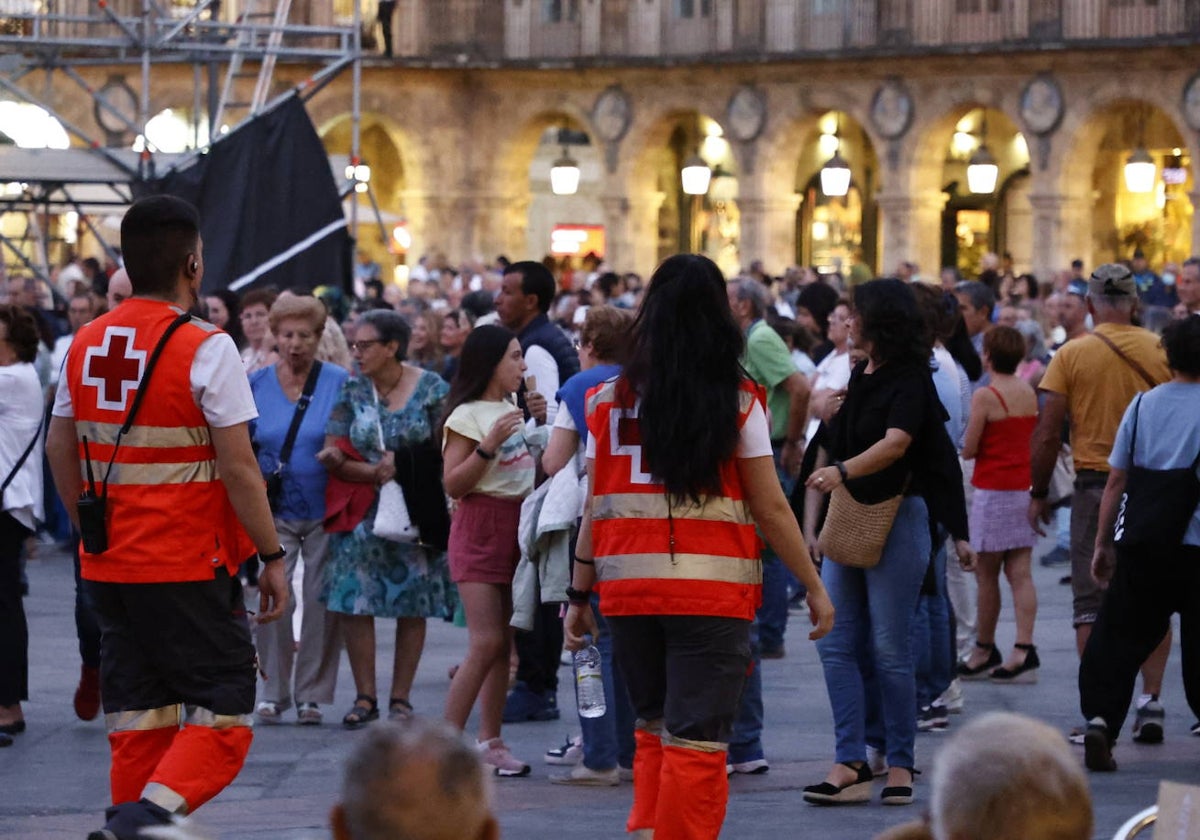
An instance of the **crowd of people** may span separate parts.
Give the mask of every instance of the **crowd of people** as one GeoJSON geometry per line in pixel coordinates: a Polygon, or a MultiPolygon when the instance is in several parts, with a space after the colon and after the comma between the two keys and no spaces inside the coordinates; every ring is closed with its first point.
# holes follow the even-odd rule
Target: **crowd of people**
{"type": "MultiPolygon", "coordinates": [[[[990,254],[976,280],[948,268],[930,283],[911,262],[879,280],[792,269],[773,279],[759,266],[730,279],[701,255],[671,256],[648,277],[610,272],[599,259],[463,265],[423,258],[401,288],[360,256],[353,287],[198,293],[204,265],[185,210],[157,207],[130,223],[133,247],[151,230],[175,237],[178,265],[142,258],[88,280],[63,271],[64,288],[12,279],[0,311],[0,377],[11,380],[0,418],[0,477],[6,476],[0,542],[0,746],[22,731],[28,674],[20,560],[45,522],[76,551],[81,667],[79,717],[152,708],[116,680],[112,657],[133,655],[115,608],[122,583],[152,579],[105,566],[105,551],[78,545],[81,463],[109,472],[123,441],[107,437],[148,370],[89,366],[128,326],[167,320],[147,299],[191,310],[192,371],[233,365],[211,384],[193,371],[196,439],[181,444],[203,465],[242,448],[228,430],[243,427],[265,507],[232,477],[213,508],[233,503],[243,534],[218,540],[231,586],[259,585],[265,613],[251,627],[260,673],[251,704],[204,696],[240,722],[323,724],[344,647],[357,696],[337,722],[353,730],[385,717],[402,728],[362,761],[390,761],[389,749],[433,750],[433,730],[403,734],[415,719],[439,716],[458,733],[478,709],[474,756],[500,778],[531,774],[501,737],[504,723],[559,719],[557,674],[563,651],[598,644],[608,706],[600,718],[580,718],[581,737],[547,752],[546,762],[569,767],[559,785],[615,785],[633,776],[629,832],[663,838],[716,838],[723,821],[729,775],[767,773],[760,660],[785,657],[788,614],[810,618],[834,720],[832,768],[802,798],[826,806],[869,801],[880,776],[882,805],[912,804],[918,732],[944,730],[963,705],[963,681],[1023,684],[1038,678],[1033,546],[1053,519],[1057,546],[1042,562],[1070,565],[1083,723],[1072,734],[1091,770],[1115,770],[1114,741],[1133,704],[1135,741],[1163,740],[1162,678],[1171,642],[1170,613],[1195,610],[1194,553],[1200,549],[1200,425],[1193,424],[1200,348],[1200,258],[1153,275],[1142,257],[1085,271],[1079,262],[1044,284],[990,254]],[[465,623],[468,637],[439,714],[410,702],[430,618],[465,623]],[[1166,477],[1181,489],[1175,530],[1133,526],[1166,477]],[[378,692],[375,618],[396,619],[389,693],[378,692]],[[1007,650],[997,644],[1002,572],[1010,591],[1017,635],[1007,650]],[[62,501],[42,478],[41,425],[46,398],[57,393],[47,452],[62,501]],[[219,352],[205,349],[210,333],[230,337],[219,352]],[[183,214],[164,227],[153,213],[183,214]]],[[[110,504],[141,502],[141,485],[183,482],[119,458],[110,504]]],[[[974,837],[957,795],[935,795],[932,837],[974,837]]],[[[191,808],[210,794],[175,790],[144,813],[111,813],[113,828],[191,808]]],[[[147,800],[141,785],[116,776],[123,730],[113,731],[114,806],[147,800]]],[[[1194,653],[1182,638],[1188,699],[1200,696],[1194,653]]],[[[354,838],[358,805],[347,802],[334,824],[354,838]]],[[[492,836],[494,819],[475,812],[470,836],[492,836]]],[[[184,569],[153,580],[164,585],[204,578],[184,569]]],[[[953,787],[956,754],[938,764],[947,791],[953,787]]],[[[140,414],[150,428],[168,424],[164,406],[140,414]]],[[[140,562],[125,533],[111,532],[117,550],[140,562]]],[[[126,448],[161,446],[135,433],[126,448]]],[[[185,679],[167,691],[196,692],[185,679]]]]}

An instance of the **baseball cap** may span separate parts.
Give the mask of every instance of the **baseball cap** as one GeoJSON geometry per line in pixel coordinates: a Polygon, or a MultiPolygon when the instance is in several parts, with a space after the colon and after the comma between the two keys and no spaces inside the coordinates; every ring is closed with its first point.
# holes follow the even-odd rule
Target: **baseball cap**
{"type": "Polygon", "coordinates": [[[1076,279],[1069,282],[1066,289],[1067,294],[1075,295],[1081,298],[1086,298],[1088,291],[1088,282],[1076,279]]]}
{"type": "Polygon", "coordinates": [[[1137,297],[1137,287],[1130,270],[1125,265],[1110,263],[1097,267],[1088,281],[1088,291],[1090,295],[1113,297],[1128,296],[1137,297]]]}

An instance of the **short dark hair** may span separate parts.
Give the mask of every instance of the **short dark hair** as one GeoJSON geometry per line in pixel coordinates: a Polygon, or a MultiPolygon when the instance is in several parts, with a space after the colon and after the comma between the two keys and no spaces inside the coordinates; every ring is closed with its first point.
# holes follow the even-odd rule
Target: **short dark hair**
{"type": "Polygon", "coordinates": [[[1169,367],[1180,373],[1191,376],[1200,376],[1200,316],[1190,315],[1167,325],[1162,335],[1162,345],[1166,353],[1169,367]]]}
{"type": "Polygon", "coordinates": [[[971,306],[976,310],[985,309],[990,316],[994,310],[996,303],[995,293],[991,287],[984,283],[977,281],[962,281],[956,285],[955,291],[966,296],[970,302],[971,306]]]}
{"type": "Polygon", "coordinates": [[[988,355],[992,369],[999,374],[1012,374],[1026,355],[1027,346],[1025,338],[1017,329],[1001,325],[996,325],[984,335],[983,349],[988,355]]]}
{"type": "Polygon", "coordinates": [[[168,295],[173,292],[179,274],[189,257],[195,259],[198,248],[200,220],[197,209],[188,202],[171,195],[158,195],[141,199],[133,204],[122,219],[120,233],[124,263],[135,295],[168,295]]]}
{"type": "Polygon", "coordinates": [[[505,275],[516,274],[521,277],[522,292],[526,295],[536,295],[539,312],[547,313],[553,301],[556,284],[553,276],[549,270],[540,263],[532,261],[521,261],[507,266],[504,270],[505,275]]]}
{"type": "Polygon", "coordinates": [[[385,343],[393,341],[399,342],[395,357],[397,361],[403,361],[407,355],[408,346],[411,335],[411,328],[403,316],[398,312],[389,308],[375,308],[364,312],[359,318],[359,322],[371,325],[378,333],[381,340],[385,343]]]}
{"type": "Polygon", "coordinates": [[[30,363],[36,361],[39,339],[38,327],[33,315],[23,307],[12,304],[1,304],[0,309],[0,322],[7,326],[7,341],[14,346],[19,362],[30,363]]]}

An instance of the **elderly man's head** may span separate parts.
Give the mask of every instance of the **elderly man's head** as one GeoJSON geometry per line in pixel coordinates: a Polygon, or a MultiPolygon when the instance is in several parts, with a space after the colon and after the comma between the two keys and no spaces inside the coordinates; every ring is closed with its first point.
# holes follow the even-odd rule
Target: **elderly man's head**
{"type": "Polygon", "coordinates": [[[984,715],[962,728],[936,757],[932,777],[932,832],[935,840],[1090,840],[1093,822],[1088,782],[1079,762],[1061,734],[1048,725],[1021,715],[997,712],[984,715]]]}
{"type": "Polygon", "coordinates": [[[334,840],[497,840],[500,829],[491,811],[488,778],[478,755],[456,732],[440,724],[417,720],[401,726],[387,724],[370,727],[347,761],[341,800],[334,808],[331,816],[334,840]]]}

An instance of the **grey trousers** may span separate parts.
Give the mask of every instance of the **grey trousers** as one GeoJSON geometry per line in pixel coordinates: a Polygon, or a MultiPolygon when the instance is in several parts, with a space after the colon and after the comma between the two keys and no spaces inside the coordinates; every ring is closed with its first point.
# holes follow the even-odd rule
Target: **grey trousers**
{"type": "Polygon", "coordinates": [[[289,521],[276,518],[275,525],[286,553],[284,561],[289,590],[289,605],[280,620],[254,628],[260,668],[258,700],[276,703],[282,710],[299,703],[329,704],[333,702],[342,642],[336,614],[328,612],[320,600],[330,539],[320,519],[289,521]],[[304,565],[300,596],[298,600],[293,581],[296,566],[302,556],[304,565]],[[294,614],[298,603],[303,604],[298,647],[294,635],[294,614]]]}

